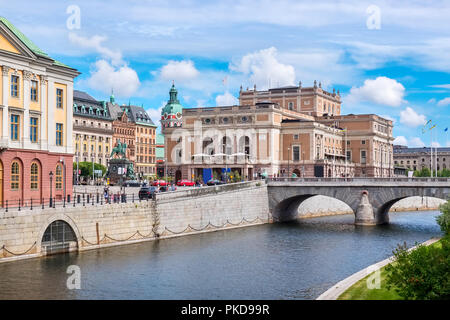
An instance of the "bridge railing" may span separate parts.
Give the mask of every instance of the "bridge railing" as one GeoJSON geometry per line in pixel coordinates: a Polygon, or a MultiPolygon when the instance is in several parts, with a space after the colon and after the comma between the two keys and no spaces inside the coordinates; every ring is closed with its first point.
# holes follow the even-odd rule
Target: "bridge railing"
{"type": "Polygon", "coordinates": [[[450,185],[450,178],[419,177],[409,178],[405,177],[388,177],[378,178],[358,177],[346,178],[338,177],[340,178],[311,177],[274,177],[272,178],[267,178],[267,182],[275,181],[280,182],[350,182],[354,181],[365,182],[448,182],[450,185]]]}

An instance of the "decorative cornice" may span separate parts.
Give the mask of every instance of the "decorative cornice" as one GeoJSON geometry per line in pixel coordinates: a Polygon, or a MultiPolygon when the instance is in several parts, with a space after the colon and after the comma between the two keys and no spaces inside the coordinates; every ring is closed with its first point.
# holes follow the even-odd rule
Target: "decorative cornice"
{"type": "Polygon", "coordinates": [[[24,80],[31,80],[33,75],[33,73],[29,71],[25,70],[23,73],[24,77],[24,80]]]}
{"type": "Polygon", "coordinates": [[[9,73],[9,71],[11,68],[7,66],[2,66],[2,73],[5,77],[6,74],[6,77],[9,73]]]}

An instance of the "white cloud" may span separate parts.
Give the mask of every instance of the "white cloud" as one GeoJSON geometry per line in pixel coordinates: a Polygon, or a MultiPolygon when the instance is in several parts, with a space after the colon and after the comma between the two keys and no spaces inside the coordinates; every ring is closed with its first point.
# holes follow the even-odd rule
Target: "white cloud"
{"type": "Polygon", "coordinates": [[[361,101],[373,102],[377,104],[391,106],[396,107],[402,105],[403,99],[405,93],[405,89],[403,85],[395,80],[382,76],[383,77],[378,77],[374,80],[368,79],[364,81],[364,85],[360,87],[351,87],[350,93],[347,97],[348,100],[352,102],[361,101]]]}
{"type": "Polygon", "coordinates": [[[408,145],[408,141],[407,140],[404,136],[397,136],[393,142],[394,145],[404,145],[404,146],[408,145]]]}
{"type": "Polygon", "coordinates": [[[156,125],[159,125],[159,121],[161,117],[161,112],[163,107],[165,106],[166,102],[163,102],[161,106],[158,108],[157,109],[153,108],[146,109],[146,111],[147,113],[156,125]]]}
{"type": "Polygon", "coordinates": [[[216,100],[216,105],[219,106],[225,106],[236,105],[239,103],[238,99],[227,91],[222,95],[217,95],[216,100]]]}
{"type": "Polygon", "coordinates": [[[89,38],[83,37],[71,32],[69,35],[69,40],[74,44],[84,48],[96,50],[94,51],[101,54],[103,58],[110,59],[113,65],[123,64],[121,51],[114,51],[107,48],[101,44],[108,38],[97,35],[95,35],[89,38]]]}
{"type": "Polygon", "coordinates": [[[190,60],[175,61],[171,60],[165,65],[161,68],[160,75],[161,80],[169,80],[182,81],[191,80],[195,78],[199,75],[199,71],[195,68],[194,63],[190,60]]]}
{"type": "Polygon", "coordinates": [[[432,85],[429,87],[439,88],[450,89],[450,84],[444,84],[440,85],[432,85]]]}
{"type": "Polygon", "coordinates": [[[268,88],[270,82],[270,87],[280,86],[293,85],[295,81],[295,71],[294,66],[280,63],[277,58],[277,48],[272,47],[252,53],[250,53],[242,57],[240,61],[234,62],[230,64],[230,70],[240,72],[249,77],[250,83],[256,84],[259,89],[264,89],[268,88]]]}
{"type": "Polygon", "coordinates": [[[436,104],[439,106],[445,106],[450,105],[450,97],[446,97],[448,98],[445,98],[441,100],[436,104]]]}
{"type": "Polygon", "coordinates": [[[411,147],[424,147],[425,145],[423,141],[418,137],[414,137],[410,139],[409,142],[408,146],[411,147]]]}
{"type": "Polygon", "coordinates": [[[422,125],[426,123],[426,117],[427,116],[416,113],[411,107],[407,107],[406,109],[400,112],[400,123],[401,123],[409,127],[416,127],[422,125]]]}
{"type": "Polygon", "coordinates": [[[111,65],[107,60],[98,60],[95,64],[95,69],[91,71],[91,75],[87,82],[90,87],[108,94],[113,88],[115,96],[122,97],[128,97],[134,94],[138,89],[140,85],[140,82],[136,71],[125,65],[118,67],[111,65]]]}

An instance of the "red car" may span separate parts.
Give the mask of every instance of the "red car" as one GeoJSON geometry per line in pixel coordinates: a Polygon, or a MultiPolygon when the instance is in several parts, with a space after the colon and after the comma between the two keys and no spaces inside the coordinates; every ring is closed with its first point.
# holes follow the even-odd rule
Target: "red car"
{"type": "Polygon", "coordinates": [[[195,182],[185,179],[181,180],[180,179],[177,183],[177,186],[194,186],[195,184],[195,182]]]}
{"type": "Polygon", "coordinates": [[[165,180],[155,180],[152,184],[152,186],[167,186],[167,184],[165,180]]]}

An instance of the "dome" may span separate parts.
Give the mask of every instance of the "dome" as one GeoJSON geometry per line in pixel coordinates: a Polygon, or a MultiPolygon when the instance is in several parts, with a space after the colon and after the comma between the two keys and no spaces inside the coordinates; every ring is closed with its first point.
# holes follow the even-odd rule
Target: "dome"
{"type": "Polygon", "coordinates": [[[177,90],[173,84],[169,92],[170,98],[168,102],[162,110],[161,115],[164,115],[165,113],[170,114],[175,114],[180,113],[181,115],[183,107],[182,106],[177,98],[177,90]]]}

